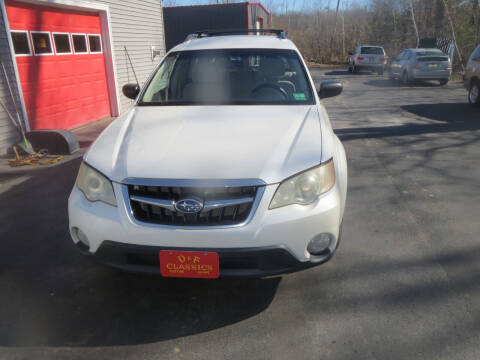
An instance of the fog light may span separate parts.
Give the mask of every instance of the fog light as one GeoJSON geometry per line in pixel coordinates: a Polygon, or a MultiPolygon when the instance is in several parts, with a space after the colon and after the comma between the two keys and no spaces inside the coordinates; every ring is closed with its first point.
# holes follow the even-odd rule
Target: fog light
{"type": "Polygon", "coordinates": [[[84,232],[78,228],[76,227],[74,227],[72,233],[73,231],[74,236],[78,239],[78,241],[86,247],[88,248],[86,249],[90,248],[90,244],[89,243],[88,238],[84,232]]]}
{"type": "Polygon", "coordinates": [[[321,233],[313,238],[309,243],[307,247],[307,250],[310,254],[315,255],[321,255],[326,252],[333,240],[333,235],[332,235],[328,233],[321,233]]]}

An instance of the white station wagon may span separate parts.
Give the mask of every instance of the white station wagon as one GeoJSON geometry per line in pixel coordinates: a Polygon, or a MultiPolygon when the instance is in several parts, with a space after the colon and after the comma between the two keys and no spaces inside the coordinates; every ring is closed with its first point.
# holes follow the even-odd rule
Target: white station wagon
{"type": "Polygon", "coordinates": [[[125,84],[123,93],[136,101],[129,111],[115,120],[98,138],[84,156],[75,185],[69,199],[69,225],[73,241],[81,251],[109,265],[127,270],[155,273],[168,277],[214,278],[231,276],[258,277],[291,272],[324,263],[332,257],[339,243],[347,191],[347,166],[344,148],[333,131],[321,98],[338,95],[342,90],[342,84],[335,81],[323,82],[318,92],[297,47],[279,30],[270,30],[261,36],[255,33],[236,34],[204,32],[190,37],[167,54],[141,90],[137,84],[125,84]]]}

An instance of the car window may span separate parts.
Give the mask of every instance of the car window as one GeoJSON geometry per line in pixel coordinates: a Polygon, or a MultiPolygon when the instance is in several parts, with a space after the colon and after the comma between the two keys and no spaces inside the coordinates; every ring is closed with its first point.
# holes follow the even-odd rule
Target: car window
{"type": "Polygon", "coordinates": [[[291,50],[257,49],[234,49],[230,50],[205,50],[185,51],[173,53],[166,57],[147,86],[138,105],[156,105],[227,104],[310,104],[314,102],[313,92],[306,71],[297,53],[291,50]]]}
{"type": "Polygon", "coordinates": [[[417,57],[430,56],[438,56],[445,55],[442,51],[436,50],[427,50],[425,51],[416,51],[416,53],[417,57]]]}
{"type": "Polygon", "coordinates": [[[384,52],[383,48],[379,47],[362,47],[361,50],[361,54],[372,55],[383,55],[384,53],[384,52]]]}
{"type": "Polygon", "coordinates": [[[479,61],[480,59],[480,44],[474,51],[472,54],[471,59],[474,60],[479,61]]]}

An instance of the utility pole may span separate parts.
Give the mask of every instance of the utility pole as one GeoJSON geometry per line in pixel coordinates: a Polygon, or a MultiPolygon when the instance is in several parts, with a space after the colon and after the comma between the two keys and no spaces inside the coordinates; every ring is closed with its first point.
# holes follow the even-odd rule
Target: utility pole
{"type": "Polygon", "coordinates": [[[342,61],[344,61],[345,57],[345,25],[344,16],[344,12],[343,10],[341,15],[342,17],[342,61]]]}
{"type": "Polygon", "coordinates": [[[334,20],[334,24],[333,31],[330,43],[330,60],[332,60],[333,51],[334,39],[336,35],[337,20],[340,3],[340,0],[337,0],[336,10],[334,20]]]}
{"type": "Polygon", "coordinates": [[[417,25],[415,19],[413,4],[413,0],[410,0],[410,8],[411,18],[415,33],[416,39],[416,47],[420,46],[419,45],[419,40],[420,42],[419,35],[417,25]]]}

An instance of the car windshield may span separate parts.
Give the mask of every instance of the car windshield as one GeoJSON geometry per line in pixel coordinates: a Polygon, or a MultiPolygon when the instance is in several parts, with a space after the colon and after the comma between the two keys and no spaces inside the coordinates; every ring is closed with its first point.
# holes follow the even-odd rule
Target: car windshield
{"type": "Polygon", "coordinates": [[[383,55],[384,53],[384,52],[383,48],[379,47],[362,47],[361,50],[361,54],[372,55],[383,55]]]}
{"type": "Polygon", "coordinates": [[[177,52],[169,54],[160,66],[148,84],[138,104],[143,105],[165,105],[240,104],[290,104],[295,105],[310,104],[314,102],[310,83],[305,69],[296,51],[286,50],[243,49],[233,50],[201,50],[177,52]]]}

